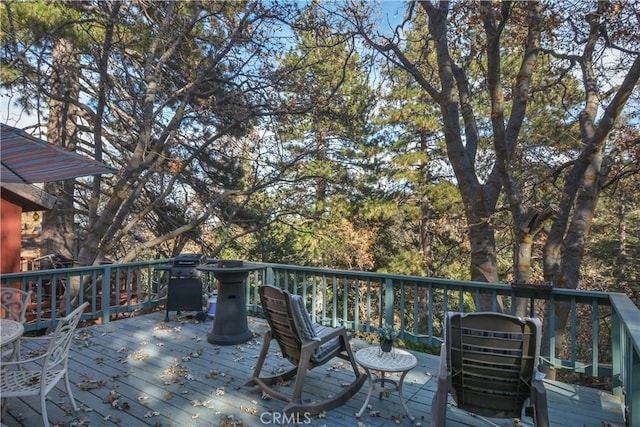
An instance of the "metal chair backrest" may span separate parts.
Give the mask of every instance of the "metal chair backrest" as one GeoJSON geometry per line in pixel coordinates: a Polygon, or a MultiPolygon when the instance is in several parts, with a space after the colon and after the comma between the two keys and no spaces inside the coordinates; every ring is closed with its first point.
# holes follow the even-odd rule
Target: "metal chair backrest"
{"type": "Polygon", "coordinates": [[[505,418],[520,418],[524,404],[529,398],[538,363],[541,337],[541,322],[535,318],[524,318],[498,313],[450,313],[446,317],[447,364],[451,373],[451,389],[455,394],[458,407],[482,416],[505,418]]]}
{"type": "Polygon", "coordinates": [[[85,308],[90,304],[86,302],[65,317],[59,320],[51,337],[43,364],[42,369],[43,374],[56,369],[62,369],[57,366],[63,364],[63,369],[66,370],[69,351],[75,331],[85,308]]]}
{"type": "Polygon", "coordinates": [[[26,320],[26,312],[30,299],[31,291],[27,292],[15,288],[7,287],[2,287],[0,290],[0,316],[5,319],[13,320],[24,324],[26,320]]]}

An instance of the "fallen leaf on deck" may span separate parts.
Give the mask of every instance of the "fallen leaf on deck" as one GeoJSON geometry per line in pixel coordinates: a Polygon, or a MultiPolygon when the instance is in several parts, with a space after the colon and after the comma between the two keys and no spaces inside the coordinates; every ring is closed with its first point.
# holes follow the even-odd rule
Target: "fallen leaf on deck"
{"type": "Polygon", "coordinates": [[[221,421],[219,425],[219,427],[253,427],[250,425],[240,421],[236,421],[233,416],[234,415],[227,415],[223,416],[221,421]]]}
{"type": "Polygon", "coordinates": [[[223,377],[225,376],[224,372],[218,370],[214,370],[210,372],[211,373],[207,376],[211,379],[217,379],[219,375],[220,376],[223,377]]]}
{"type": "Polygon", "coordinates": [[[258,408],[256,407],[245,407],[241,406],[241,411],[251,415],[254,415],[258,412],[258,408]]]}
{"type": "Polygon", "coordinates": [[[113,390],[111,390],[103,400],[103,403],[111,403],[116,400],[117,400],[119,396],[118,393],[113,390]]]}
{"type": "Polygon", "coordinates": [[[145,360],[149,358],[150,356],[146,353],[140,350],[136,350],[133,355],[133,358],[136,360],[145,360]]]}
{"type": "Polygon", "coordinates": [[[76,386],[80,389],[84,391],[92,390],[100,388],[106,385],[108,383],[104,380],[100,380],[100,381],[89,379],[83,379],[81,383],[76,383],[76,386]]]}
{"type": "Polygon", "coordinates": [[[46,349],[36,349],[29,351],[27,354],[28,358],[34,358],[38,356],[42,355],[46,353],[46,349]]]}

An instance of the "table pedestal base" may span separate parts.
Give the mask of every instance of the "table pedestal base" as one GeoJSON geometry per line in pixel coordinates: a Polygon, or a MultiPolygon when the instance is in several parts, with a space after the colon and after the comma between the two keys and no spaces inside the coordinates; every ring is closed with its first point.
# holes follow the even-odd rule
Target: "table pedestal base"
{"type": "MultiPolygon", "coordinates": [[[[380,373],[380,377],[373,378],[371,371],[365,367],[364,369],[367,375],[369,382],[369,389],[364,403],[360,410],[356,414],[356,418],[360,418],[366,409],[369,403],[371,397],[375,391],[380,393],[379,398],[381,399],[384,394],[388,394],[390,390],[398,392],[400,402],[407,416],[411,422],[414,422],[416,419],[410,412],[404,401],[402,394],[402,387],[404,379],[408,371],[403,372],[400,377],[399,382],[385,377],[383,372],[380,373]],[[385,387],[385,384],[389,384],[394,387],[385,387]],[[380,383],[380,387],[376,387],[376,383],[380,383]]],[[[414,425],[419,426],[422,424],[418,422],[414,425]]]]}
{"type": "Polygon", "coordinates": [[[244,297],[244,283],[237,279],[241,277],[247,278],[248,272],[244,272],[235,277],[231,277],[237,281],[219,280],[218,292],[215,315],[212,330],[207,337],[207,341],[212,344],[227,345],[231,345],[245,343],[254,337],[248,326],[246,308],[244,297]]]}
{"type": "Polygon", "coordinates": [[[212,333],[207,334],[207,341],[212,344],[225,345],[232,345],[244,343],[252,339],[254,335],[249,331],[241,335],[226,336],[218,334],[212,333]]]}

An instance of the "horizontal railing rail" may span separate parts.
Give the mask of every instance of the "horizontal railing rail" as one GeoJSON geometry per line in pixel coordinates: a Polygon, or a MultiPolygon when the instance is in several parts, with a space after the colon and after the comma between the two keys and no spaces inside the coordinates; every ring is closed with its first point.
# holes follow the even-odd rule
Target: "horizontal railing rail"
{"type": "MultiPolygon", "coordinates": [[[[333,326],[342,325],[355,332],[373,333],[383,324],[394,324],[400,331],[400,338],[404,341],[437,348],[442,339],[442,326],[445,311],[473,312],[488,301],[492,310],[515,313],[518,300],[526,302],[528,314],[542,318],[545,332],[543,343],[543,361],[548,367],[568,369],[584,377],[593,376],[607,379],[613,393],[624,398],[629,418],[633,422],[633,407],[640,409],[640,311],[626,295],[591,291],[514,286],[509,284],[457,281],[438,278],[399,275],[274,264],[265,263],[263,268],[251,272],[246,280],[246,304],[248,312],[256,314],[261,312],[258,289],[261,284],[269,283],[303,296],[314,321],[333,326]]],[[[142,262],[14,273],[0,275],[0,284],[33,291],[32,305],[26,331],[52,327],[69,306],[74,307],[80,300],[92,303],[83,318],[107,322],[117,317],[143,309],[152,309],[165,305],[168,271],[173,259],[142,262]]],[[[215,279],[211,273],[202,275],[206,290],[215,289],[215,279]]]]}

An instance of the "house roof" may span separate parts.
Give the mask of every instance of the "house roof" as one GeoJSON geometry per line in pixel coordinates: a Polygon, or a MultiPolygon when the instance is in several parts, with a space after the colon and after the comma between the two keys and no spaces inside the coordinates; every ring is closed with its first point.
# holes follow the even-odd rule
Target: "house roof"
{"type": "Polygon", "coordinates": [[[22,207],[23,212],[46,210],[52,209],[57,199],[55,196],[45,192],[34,185],[27,184],[2,183],[0,187],[0,192],[2,198],[22,207]]]}

